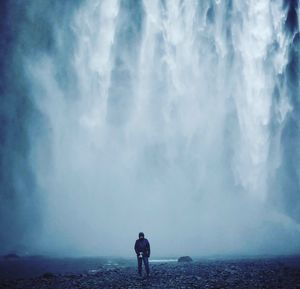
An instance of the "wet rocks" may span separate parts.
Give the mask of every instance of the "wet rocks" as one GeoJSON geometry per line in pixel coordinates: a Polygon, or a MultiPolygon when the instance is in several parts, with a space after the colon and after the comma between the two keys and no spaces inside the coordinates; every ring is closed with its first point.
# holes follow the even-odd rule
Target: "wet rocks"
{"type": "Polygon", "coordinates": [[[5,260],[13,260],[20,259],[20,256],[14,253],[10,253],[3,256],[4,261],[5,260]]]}
{"type": "Polygon", "coordinates": [[[178,262],[192,262],[193,261],[191,257],[189,256],[183,256],[178,258],[178,262]]]}
{"type": "Polygon", "coordinates": [[[300,257],[298,263],[292,263],[290,261],[284,262],[274,259],[267,262],[264,260],[206,260],[183,263],[169,263],[151,264],[151,273],[149,279],[144,275],[141,279],[137,273],[136,263],[129,263],[125,266],[121,267],[117,265],[108,267],[100,266],[94,268],[77,274],[75,273],[56,274],[49,272],[44,273],[39,277],[8,280],[0,280],[0,288],[22,289],[29,288],[39,288],[48,289],[52,288],[63,289],[112,288],[170,288],[174,289],[181,288],[232,289],[236,288],[240,289],[253,288],[280,288],[291,289],[299,288],[300,282],[300,257]]]}
{"type": "Polygon", "coordinates": [[[42,277],[46,279],[54,278],[56,276],[54,274],[50,272],[47,272],[43,274],[42,277]]]}

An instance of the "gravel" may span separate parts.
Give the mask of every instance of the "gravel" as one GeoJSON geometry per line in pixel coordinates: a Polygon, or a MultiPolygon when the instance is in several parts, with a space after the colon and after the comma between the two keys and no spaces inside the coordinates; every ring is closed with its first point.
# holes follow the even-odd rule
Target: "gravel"
{"type": "Polygon", "coordinates": [[[210,289],[233,288],[247,289],[258,288],[265,288],[300,289],[300,257],[294,257],[292,258],[250,259],[228,260],[199,260],[188,263],[152,263],[150,266],[151,273],[150,277],[138,277],[135,264],[130,263],[126,266],[113,265],[109,266],[102,265],[95,268],[78,273],[59,273],[45,272],[40,276],[28,278],[8,279],[0,279],[0,288],[10,289],[35,288],[54,289],[65,288],[63,289],[88,288],[160,288],[201,288],[210,289]]]}

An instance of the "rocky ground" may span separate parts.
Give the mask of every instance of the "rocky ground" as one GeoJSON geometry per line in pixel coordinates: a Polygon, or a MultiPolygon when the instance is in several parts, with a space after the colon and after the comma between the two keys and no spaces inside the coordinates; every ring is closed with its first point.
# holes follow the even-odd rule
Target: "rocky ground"
{"type": "Polygon", "coordinates": [[[80,273],[55,273],[47,272],[37,277],[12,279],[2,278],[0,281],[0,288],[6,289],[13,288],[41,288],[46,289],[73,288],[168,288],[208,288],[212,289],[223,288],[267,288],[300,289],[300,257],[291,257],[287,258],[273,258],[251,259],[227,260],[197,260],[190,263],[151,263],[151,276],[148,278],[144,277],[140,278],[137,275],[135,265],[133,262],[127,264],[119,264],[101,265],[94,269],[86,270],[80,273]]]}

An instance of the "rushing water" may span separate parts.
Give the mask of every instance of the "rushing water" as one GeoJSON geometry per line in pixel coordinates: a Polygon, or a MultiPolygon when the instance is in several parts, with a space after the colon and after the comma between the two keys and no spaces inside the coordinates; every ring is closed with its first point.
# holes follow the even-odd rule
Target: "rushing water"
{"type": "MultiPolygon", "coordinates": [[[[300,222],[299,80],[299,1],[241,0],[144,0],[104,0],[100,1],[66,1],[66,5],[54,0],[53,5],[31,1],[23,5],[25,13],[16,42],[26,49],[14,48],[19,60],[29,112],[24,113],[27,145],[24,169],[16,168],[17,160],[12,163],[15,198],[4,206],[18,209],[21,218],[30,215],[27,221],[14,221],[15,227],[37,227],[31,246],[39,250],[76,252],[86,254],[128,254],[132,249],[132,241],[139,230],[145,230],[159,254],[188,253],[192,254],[257,252],[280,253],[299,251],[300,222]],[[23,170],[31,171],[30,176],[24,176],[23,170]],[[25,199],[26,206],[15,203],[25,199]],[[24,197],[25,186],[30,193],[24,197]],[[34,225],[34,219],[40,220],[34,225]]],[[[10,236],[1,238],[7,242],[18,233],[16,228],[10,236]]],[[[9,214],[2,208],[2,218],[9,214]]]]}

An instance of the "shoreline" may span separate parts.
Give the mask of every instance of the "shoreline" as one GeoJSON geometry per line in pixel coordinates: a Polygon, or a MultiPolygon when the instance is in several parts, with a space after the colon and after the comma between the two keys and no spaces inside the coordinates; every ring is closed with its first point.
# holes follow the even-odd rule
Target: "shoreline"
{"type": "MultiPolygon", "coordinates": [[[[292,256],[290,257],[264,258],[259,259],[221,260],[197,260],[188,263],[166,262],[154,262],[150,263],[150,267],[151,273],[149,278],[139,278],[137,274],[136,263],[131,260],[118,259],[124,263],[118,264],[106,264],[97,259],[87,258],[83,264],[81,259],[68,259],[74,270],[63,272],[47,270],[51,267],[43,267],[46,271],[38,276],[25,277],[21,278],[0,278],[0,288],[20,288],[18,289],[27,288],[58,288],[79,288],[83,289],[88,288],[205,288],[209,289],[234,288],[269,288],[300,289],[300,256],[292,256]]],[[[57,266],[63,266],[66,270],[68,265],[63,259],[55,259],[57,266]]],[[[20,270],[20,260],[7,261],[20,270]]],[[[27,266],[30,266],[30,262],[27,262],[27,266]]]]}

